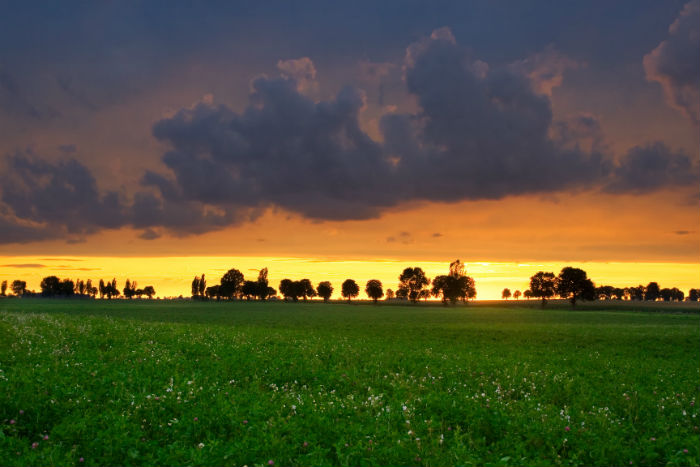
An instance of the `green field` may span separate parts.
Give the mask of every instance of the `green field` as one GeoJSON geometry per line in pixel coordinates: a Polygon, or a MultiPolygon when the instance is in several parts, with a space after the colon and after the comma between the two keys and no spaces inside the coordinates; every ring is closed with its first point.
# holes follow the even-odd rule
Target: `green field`
{"type": "Polygon", "coordinates": [[[639,312],[630,307],[608,312],[600,306],[572,311],[560,306],[542,310],[521,304],[458,307],[354,304],[216,303],[149,301],[9,300],[0,300],[0,465],[354,465],[697,465],[700,459],[700,316],[680,306],[684,313],[639,312]]]}

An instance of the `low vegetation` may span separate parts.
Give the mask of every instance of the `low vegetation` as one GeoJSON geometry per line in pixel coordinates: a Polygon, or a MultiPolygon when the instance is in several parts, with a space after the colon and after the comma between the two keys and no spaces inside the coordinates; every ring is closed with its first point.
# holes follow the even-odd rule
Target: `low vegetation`
{"type": "MultiPolygon", "coordinates": [[[[10,465],[488,465],[697,465],[700,459],[698,393],[700,370],[698,314],[615,312],[583,303],[575,311],[551,302],[545,311],[533,303],[511,301],[509,305],[459,307],[360,304],[288,303],[225,301],[117,301],[27,299],[0,301],[0,464],[10,465]]],[[[688,305],[656,303],[654,310],[684,308],[688,305]]]]}

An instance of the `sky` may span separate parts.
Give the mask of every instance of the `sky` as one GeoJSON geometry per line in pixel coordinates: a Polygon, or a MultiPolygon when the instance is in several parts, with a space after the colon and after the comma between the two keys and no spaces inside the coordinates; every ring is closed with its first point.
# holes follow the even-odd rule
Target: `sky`
{"type": "Polygon", "coordinates": [[[497,298],[502,287],[523,288],[534,267],[556,270],[566,263],[585,268],[596,283],[635,285],[653,280],[685,289],[700,286],[700,153],[700,0],[605,2],[407,1],[301,2],[6,2],[0,22],[0,83],[0,279],[27,278],[31,289],[46,275],[131,278],[152,283],[162,296],[187,294],[192,275],[206,273],[213,284],[229,266],[256,276],[255,268],[269,267],[272,280],[300,275],[319,281],[348,275],[361,281],[376,277],[392,288],[403,266],[418,265],[436,275],[459,257],[476,280],[480,298],[497,298]]]}

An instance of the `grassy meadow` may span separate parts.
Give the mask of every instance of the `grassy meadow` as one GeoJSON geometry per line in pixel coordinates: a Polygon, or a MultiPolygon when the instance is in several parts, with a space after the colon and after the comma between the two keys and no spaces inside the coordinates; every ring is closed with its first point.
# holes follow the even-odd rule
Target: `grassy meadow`
{"type": "Polygon", "coordinates": [[[526,302],[458,307],[362,304],[129,301],[0,299],[0,465],[235,465],[240,466],[339,465],[360,466],[393,465],[698,465],[700,458],[700,316],[694,307],[654,305],[642,312],[627,305],[580,306],[575,312],[555,304],[544,311],[526,302]]]}

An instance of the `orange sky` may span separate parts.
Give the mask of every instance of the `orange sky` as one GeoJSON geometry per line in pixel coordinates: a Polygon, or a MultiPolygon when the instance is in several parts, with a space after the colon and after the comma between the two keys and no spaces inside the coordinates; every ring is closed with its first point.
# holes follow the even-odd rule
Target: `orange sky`
{"type": "MultiPolygon", "coordinates": [[[[522,288],[536,269],[557,271],[564,265],[582,266],[596,282],[624,286],[655,281],[684,289],[700,286],[700,227],[698,185],[682,175],[698,173],[699,122],[670,99],[661,68],[648,72],[649,57],[663,45],[681,47],[667,58],[685,57],[684,47],[698,47],[689,34],[674,33],[668,26],[682,19],[690,31],[697,31],[696,16],[685,16],[683,2],[599,6],[605,13],[588,18],[585,31],[562,25],[588,9],[582,5],[561,4],[553,17],[550,4],[506,8],[544,9],[542,27],[531,28],[537,15],[507,15],[495,2],[474,11],[468,3],[455,2],[459,15],[447,8],[414,16],[411,28],[400,21],[367,22],[362,15],[343,14],[335,21],[361,21],[354,27],[325,29],[323,20],[304,14],[294,22],[283,16],[293,29],[283,31],[266,16],[248,19],[242,11],[221,11],[221,29],[207,27],[191,42],[174,9],[157,14],[159,28],[145,27],[142,35],[112,25],[143,20],[139,6],[122,18],[119,6],[94,5],[67,14],[63,32],[45,35],[34,22],[13,33],[11,26],[27,23],[10,19],[5,33],[27,37],[16,49],[0,51],[0,225],[0,241],[0,275],[1,279],[25,278],[35,290],[42,276],[133,279],[155,286],[161,296],[187,294],[192,275],[206,273],[212,285],[224,270],[234,266],[250,276],[267,265],[274,287],[282,277],[331,280],[338,286],[346,276],[362,282],[376,277],[393,289],[403,266],[423,266],[431,277],[445,272],[450,261],[460,258],[477,281],[479,298],[498,298],[503,287],[522,288]],[[288,80],[292,64],[307,64],[313,73],[295,75],[296,98],[331,107],[346,85],[361,89],[357,116],[348,119],[379,145],[386,142],[381,117],[400,113],[410,119],[440,122],[440,116],[452,111],[453,97],[493,92],[495,88],[473,84],[500,70],[528,78],[519,103],[491,136],[494,141],[513,123],[529,120],[547,122],[545,141],[563,149],[605,153],[605,163],[620,164],[631,149],[661,143],[670,149],[664,156],[690,162],[681,170],[641,158],[626,169],[633,180],[617,193],[606,193],[606,181],[546,186],[552,180],[564,181],[571,170],[556,172],[559,178],[542,176],[525,191],[515,189],[528,175],[521,169],[483,187],[478,183],[493,174],[479,171],[480,162],[433,175],[428,196],[369,198],[381,214],[376,219],[315,221],[302,207],[334,194],[335,186],[325,187],[329,193],[301,190],[303,204],[284,204],[300,187],[287,187],[286,198],[272,197],[278,186],[264,183],[266,171],[289,170],[253,151],[244,158],[265,168],[243,178],[264,187],[260,200],[240,201],[242,192],[223,199],[191,198],[203,212],[221,210],[242,201],[245,207],[270,206],[257,220],[221,228],[183,216],[193,235],[177,236],[183,225],[165,222],[104,221],[119,214],[85,203],[111,190],[129,207],[137,197],[148,169],[172,180],[174,172],[163,156],[170,150],[189,152],[178,137],[156,137],[155,126],[200,102],[223,106],[239,116],[261,104],[251,97],[252,81],[264,76],[269,85],[288,80]],[[22,177],[4,167],[15,153],[51,164],[75,158],[90,176],[72,188],[90,185],[94,175],[95,193],[73,199],[68,189],[65,205],[42,211],[76,172],[70,170],[55,180],[57,190],[42,192],[48,171],[18,194],[7,188],[22,177]],[[430,50],[447,50],[469,63],[469,79],[425,66],[430,85],[418,90],[406,80],[421,53],[427,61],[430,50]],[[9,234],[14,223],[19,226],[46,227],[54,239],[26,243],[9,234]],[[437,111],[430,110],[430,90],[453,89],[437,111]],[[174,26],[161,51],[150,32],[174,26]],[[460,197],[442,193],[444,187],[486,189],[460,197]],[[128,40],[101,42],[105,31],[128,33],[128,40]],[[571,123],[583,115],[595,123],[581,128],[571,123]],[[560,128],[569,128],[571,140],[555,141],[560,128]],[[466,201],[487,195],[490,187],[498,200],[466,201]],[[401,199],[462,199],[445,203],[401,199]],[[177,37],[189,46],[181,49],[169,42],[177,37]],[[42,43],[20,52],[23,44],[42,43]],[[70,203],[76,203],[78,214],[73,217],[70,203]],[[154,240],[139,238],[146,231],[154,240]]],[[[451,137],[433,143],[444,149],[457,140],[477,141],[492,128],[469,124],[474,99],[461,102],[457,116],[444,128],[451,137]]],[[[489,161],[503,157],[499,167],[509,167],[508,157],[537,157],[522,148],[538,147],[537,130],[521,124],[517,143],[477,156],[489,161]]],[[[203,168],[215,158],[199,145],[191,151],[203,168]]],[[[292,161],[307,155],[292,154],[294,139],[282,154],[292,161]]],[[[263,139],[281,141],[286,133],[275,136],[261,127],[263,139]]],[[[297,107],[277,124],[301,116],[297,107]]],[[[209,9],[192,8],[188,15],[210,14],[209,9]]],[[[454,151],[454,160],[470,156],[470,151],[454,151]]],[[[404,4],[384,5],[405,15],[404,4]]],[[[185,140],[199,129],[196,125],[180,135],[185,140]]],[[[682,95],[697,96],[697,88],[690,86],[682,95]]],[[[335,212],[325,212],[318,218],[333,219],[335,212]]],[[[223,152],[239,155],[235,144],[223,152]]],[[[236,186],[235,175],[221,184],[236,186]]],[[[328,175],[321,171],[309,179],[318,180],[328,175]]],[[[330,157],[325,148],[315,158],[330,157]]],[[[228,172],[224,164],[212,173],[228,172]]],[[[482,108],[485,121],[491,107],[482,108]]]]}
{"type": "MultiPolygon", "coordinates": [[[[385,289],[396,289],[398,275],[407,266],[421,266],[429,277],[447,273],[448,263],[432,261],[410,261],[394,259],[347,259],[280,257],[217,257],[201,256],[179,257],[60,257],[23,256],[19,257],[1,257],[0,280],[12,281],[18,277],[26,280],[30,289],[38,290],[41,278],[53,274],[63,277],[99,280],[117,277],[120,289],[126,279],[136,280],[140,287],[153,284],[159,297],[189,295],[193,275],[206,274],[209,286],[215,284],[227,269],[236,267],[249,279],[255,279],[260,268],[268,266],[270,285],[276,288],[282,278],[298,279],[310,278],[315,285],[322,280],[330,280],[335,289],[334,297],[338,298],[342,282],[348,278],[355,279],[361,287],[361,298],[365,298],[364,285],[369,279],[381,279],[385,289]]],[[[544,262],[514,263],[510,262],[466,262],[466,271],[475,279],[478,293],[477,299],[499,299],[503,288],[526,290],[531,275],[540,270],[559,272],[563,266],[572,264],[585,270],[598,285],[628,286],[657,281],[664,287],[678,287],[685,291],[700,285],[698,265],[693,263],[653,263],[595,262],[578,263],[544,262]]]]}

